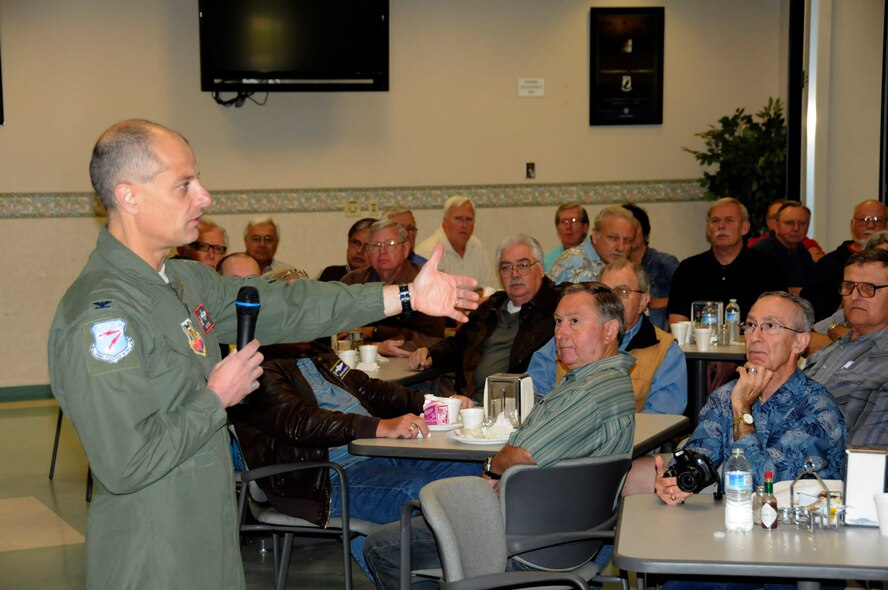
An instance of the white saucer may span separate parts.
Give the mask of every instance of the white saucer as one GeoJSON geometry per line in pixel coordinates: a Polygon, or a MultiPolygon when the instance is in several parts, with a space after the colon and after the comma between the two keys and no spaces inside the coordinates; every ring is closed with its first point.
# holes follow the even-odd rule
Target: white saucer
{"type": "Polygon", "coordinates": [[[461,423],[458,422],[454,424],[436,425],[428,425],[429,430],[432,432],[437,432],[450,431],[455,430],[462,427],[461,423]]]}
{"type": "Polygon", "coordinates": [[[465,444],[476,445],[494,445],[508,443],[509,437],[493,439],[487,438],[479,438],[467,436],[460,430],[456,430],[448,433],[448,437],[465,444]]]}

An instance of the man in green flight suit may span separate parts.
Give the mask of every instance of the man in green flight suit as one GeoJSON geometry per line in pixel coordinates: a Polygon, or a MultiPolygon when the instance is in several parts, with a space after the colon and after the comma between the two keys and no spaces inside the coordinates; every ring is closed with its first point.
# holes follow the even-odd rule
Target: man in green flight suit
{"type": "Polygon", "coordinates": [[[202,214],[213,200],[200,181],[196,161],[188,142],[178,133],[149,121],[129,120],[115,124],[98,138],[90,164],[91,180],[108,213],[108,225],[101,230],[94,252],[58,307],[49,338],[49,367],[54,394],[77,430],[95,476],[97,488],[88,517],[86,569],[88,588],[244,588],[225,410],[257,388],[262,369],[257,339],[220,362],[219,342],[236,341],[235,298],[240,287],[247,284],[257,287],[262,305],[255,332],[264,344],[315,339],[414,309],[427,314],[466,320],[456,308],[475,309],[474,279],[439,273],[440,248],[411,285],[364,284],[348,287],[335,283],[224,279],[198,262],[165,259],[172,248],[195,241],[202,214]]]}

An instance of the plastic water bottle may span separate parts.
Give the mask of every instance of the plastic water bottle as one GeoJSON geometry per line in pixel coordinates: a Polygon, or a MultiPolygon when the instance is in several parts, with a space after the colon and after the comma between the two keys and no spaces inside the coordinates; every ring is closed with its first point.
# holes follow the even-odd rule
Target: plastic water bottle
{"type": "Polygon", "coordinates": [[[740,313],[740,308],[735,299],[730,299],[729,303],[725,309],[725,320],[727,328],[728,338],[728,343],[737,343],[741,342],[739,331],[740,313]]]}
{"type": "Polygon", "coordinates": [[[711,344],[717,344],[718,340],[718,308],[716,303],[712,302],[707,302],[702,311],[702,327],[711,329],[711,344]]]}
{"type": "Polygon", "coordinates": [[[741,448],[735,448],[725,467],[724,477],[725,481],[725,527],[728,532],[747,532],[753,529],[753,479],[750,465],[741,448]]]}

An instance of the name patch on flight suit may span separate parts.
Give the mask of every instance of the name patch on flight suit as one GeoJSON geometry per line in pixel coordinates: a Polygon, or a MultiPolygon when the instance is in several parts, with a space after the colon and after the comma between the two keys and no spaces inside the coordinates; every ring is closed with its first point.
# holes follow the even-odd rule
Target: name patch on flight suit
{"type": "Polygon", "coordinates": [[[189,341],[189,345],[195,353],[201,356],[206,356],[206,348],[205,343],[200,335],[195,328],[190,319],[187,319],[181,323],[181,327],[189,341]]]}
{"type": "Polygon", "coordinates": [[[200,304],[194,311],[197,320],[205,334],[210,332],[214,327],[215,325],[204,305],[200,304]]]}

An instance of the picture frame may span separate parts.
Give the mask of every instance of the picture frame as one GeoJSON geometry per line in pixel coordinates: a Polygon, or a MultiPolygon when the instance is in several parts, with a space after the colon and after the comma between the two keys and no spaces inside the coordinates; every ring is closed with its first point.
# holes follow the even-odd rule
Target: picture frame
{"type": "Polygon", "coordinates": [[[630,8],[590,8],[590,126],[603,125],[624,125],[663,124],[663,97],[664,7],[634,7],[630,8]]]}

